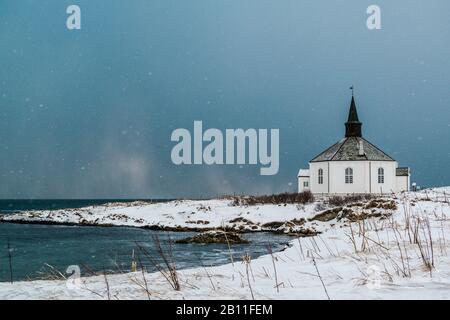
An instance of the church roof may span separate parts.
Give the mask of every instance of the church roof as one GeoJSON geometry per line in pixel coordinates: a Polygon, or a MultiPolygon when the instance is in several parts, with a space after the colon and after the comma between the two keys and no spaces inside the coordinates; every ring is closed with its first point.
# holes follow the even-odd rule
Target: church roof
{"type": "Polygon", "coordinates": [[[357,113],[356,104],[354,98],[354,96],[352,96],[351,104],[350,107],[349,114],[347,122],[359,122],[358,114],[357,113]]]}
{"type": "Polygon", "coordinates": [[[327,149],[310,161],[310,162],[333,161],[395,161],[395,160],[371,143],[362,137],[362,129],[361,131],[362,124],[359,120],[356,107],[355,99],[352,94],[352,99],[350,104],[348,120],[345,124],[346,129],[345,138],[344,138],[327,149]]]}
{"type": "Polygon", "coordinates": [[[309,169],[300,169],[298,173],[298,177],[309,177],[310,175],[309,169]]]}
{"type": "Polygon", "coordinates": [[[345,138],[336,143],[311,160],[310,162],[333,161],[395,161],[395,160],[368,141],[361,137],[345,137],[345,138]]]}
{"type": "Polygon", "coordinates": [[[352,95],[351,103],[350,105],[348,119],[346,123],[345,124],[346,131],[345,133],[345,137],[362,137],[362,124],[359,120],[355,101],[353,94],[352,95]]]}

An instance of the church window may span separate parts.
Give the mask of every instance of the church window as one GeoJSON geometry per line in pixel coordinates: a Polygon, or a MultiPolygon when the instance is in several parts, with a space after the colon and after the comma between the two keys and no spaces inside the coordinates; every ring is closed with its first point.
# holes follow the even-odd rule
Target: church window
{"type": "Polygon", "coordinates": [[[319,169],[318,170],[318,184],[323,184],[323,169],[321,168],[319,169]]]}
{"type": "Polygon", "coordinates": [[[308,186],[308,181],[304,181],[303,185],[306,189],[308,186]]]}
{"type": "Polygon", "coordinates": [[[353,184],[353,169],[351,168],[346,168],[345,171],[345,183],[348,184],[353,184]]]}
{"type": "Polygon", "coordinates": [[[384,182],[384,169],[382,168],[378,168],[378,182],[379,184],[383,184],[384,182]]]}

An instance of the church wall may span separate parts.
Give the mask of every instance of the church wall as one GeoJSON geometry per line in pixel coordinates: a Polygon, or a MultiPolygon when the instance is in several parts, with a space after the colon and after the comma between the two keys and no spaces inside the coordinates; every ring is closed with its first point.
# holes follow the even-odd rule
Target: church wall
{"type": "Polygon", "coordinates": [[[396,173],[396,169],[398,166],[397,162],[393,161],[370,161],[369,165],[371,173],[371,185],[370,189],[371,193],[377,193],[375,194],[384,193],[389,193],[396,192],[397,187],[396,173]],[[383,167],[384,171],[384,183],[378,183],[378,169],[383,167]]]}
{"type": "Polygon", "coordinates": [[[298,192],[300,193],[305,191],[310,190],[310,178],[308,177],[298,177],[298,192]],[[308,183],[308,187],[305,187],[304,184],[306,182],[308,183]]]}
{"type": "Polygon", "coordinates": [[[328,162],[316,162],[310,163],[310,177],[306,178],[299,178],[299,192],[305,189],[303,186],[303,180],[309,180],[309,189],[316,194],[324,194],[328,193],[335,194],[364,193],[372,193],[376,194],[383,193],[388,193],[409,190],[409,176],[396,176],[396,170],[399,164],[394,161],[332,161],[328,162]],[[345,184],[345,169],[349,167],[353,169],[353,184],[345,184]],[[378,168],[384,168],[384,183],[378,183],[378,168]],[[319,184],[318,173],[319,168],[323,170],[323,184],[319,184]]]}
{"type": "Polygon", "coordinates": [[[322,193],[328,193],[328,162],[314,162],[310,164],[310,183],[312,192],[317,194],[322,193]],[[324,170],[323,171],[323,183],[319,184],[318,170],[320,169],[324,170]]]}
{"type": "Polygon", "coordinates": [[[407,191],[409,191],[410,181],[410,177],[408,176],[397,176],[396,179],[397,183],[396,184],[396,192],[407,191]]]}
{"type": "Polygon", "coordinates": [[[408,185],[407,181],[400,181],[396,175],[397,162],[393,161],[332,161],[330,162],[316,162],[310,163],[310,179],[309,183],[311,191],[316,194],[327,193],[339,194],[360,193],[389,193],[399,191],[397,185],[408,185]],[[353,184],[345,184],[345,169],[349,167],[353,169],[353,184]],[[378,170],[380,167],[384,169],[384,183],[378,183],[378,170]],[[324,172],[324,184],[318,184],[318,171],[321,167],[324,172]]]}
{"type": "Polygon", "coordinates": [[[330,193],[338,193],[342,194],[355,193],[369,193],[369,188],[368,161],[330,161],[330,193]],[[345,169],[349,167],[353,169],[353,184],[345,184],[345,169]]]}

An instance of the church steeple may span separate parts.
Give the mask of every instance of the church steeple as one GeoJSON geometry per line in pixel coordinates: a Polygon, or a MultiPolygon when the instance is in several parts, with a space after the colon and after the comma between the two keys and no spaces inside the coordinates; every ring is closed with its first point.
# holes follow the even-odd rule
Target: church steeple
{"type": "Polygon", "coordinates": [[[362,137],[362,132],[361,128],[363,124],[359,121],[355,102],[353,94],[353,89],[352,92],[352,98],[350,106],[348,119],[346,123],[345,122],[346,132],[345,136],[348,137],[362,137]]]}

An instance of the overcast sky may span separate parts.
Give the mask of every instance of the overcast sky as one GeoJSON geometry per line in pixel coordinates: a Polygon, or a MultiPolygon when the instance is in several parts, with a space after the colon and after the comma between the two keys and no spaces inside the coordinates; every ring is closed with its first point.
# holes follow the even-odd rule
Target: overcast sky
{"type": "Polygon", "coordinates": [[[103,0],[67,1],[1,0],[0,8],[0,198],[106,198],[203,197],[229,193],[266,193],[296,190],[296,175],[300,167],[306,168],[310,159],[343,137],[350,99],[349,86],[353,84],[360,119],[363,123],[363,136],[413,171],[411,180],[423,186],[450,185],[450,2],[446,0],[423,1],[351,0],[344,1],[306,0],[103,0]],[[175,166],[170,159],[172,131],[177,128],[192,129],[194,120],[202,120],[204,128],[280,128],[280,170],[276,176],[259,176],[259,166],[175,166]],[[82,30],[69,31],[66,27],[66,7],[71,4],[80,5],[82,12],[82,30]],[[372,3],[381,7],[382,30],[368,30],[366,9],[372,3]]]}

